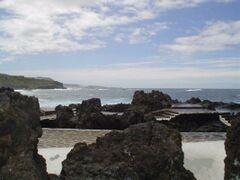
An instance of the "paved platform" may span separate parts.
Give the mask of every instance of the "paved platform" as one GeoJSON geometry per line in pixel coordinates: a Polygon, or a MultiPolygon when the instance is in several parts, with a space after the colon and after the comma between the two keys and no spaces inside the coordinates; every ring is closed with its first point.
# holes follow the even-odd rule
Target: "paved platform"
{"type": "MultiPolygon", "coordinates": [[[[85,142],[88,144],[94,143],[95,142],[97,137],[100,137],[105,135],[105,134],[110,132],[112,130],[101,130],[69,129],[50,129],[44,128],[43,131],[43,135],[39,140],[38,148],[50,148],[57,147],[55,148],[68,147],[73,147],[76,143],[81,142],[85,142]]],[[[202,132],[184,132],[186,133],[181,133],[183,141],[184,142],[197,142],[210,141],[214,141],[225,140],[226,133],[212,132],[206,132],[208,133],[202,132]]]]}

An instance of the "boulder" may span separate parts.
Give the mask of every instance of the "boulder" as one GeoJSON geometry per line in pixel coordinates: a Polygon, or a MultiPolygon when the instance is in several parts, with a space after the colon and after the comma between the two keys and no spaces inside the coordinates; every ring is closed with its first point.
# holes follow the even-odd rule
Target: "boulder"
{"type": "Polygon", "coordinates": [[[170,180],[174,179],[179,180],[193,180],[195,179],[192,173],[184,168],[183,163],[184,156],[181,147],[181,136],[179,132],[168,128],[166,126],[156,123],[144,123],[135,125],[121,132],[114,131],[109,133],[103,137],[97,139],[95,144],[88,145],[85,143],[80,143],[76,144],[62,164],[63,166],[60,176],[61,180],[83,180],[87,179],[92,180],[98,180],[102,179],[113,180],[120,180],[124,179],[141,180],[145,179],[158,180],[170,180]]]}
{"type": "Polygon", "coordinates": [[[99,112],[101,111],[101,100],[98,98],[93,98],[91,99],[90,99],[82,101],[82,104],[77,107],[77,111],[78,115],[81,115],[81,113],[99,112]]]}
{"type": "Polygon", "coordinates": [[[107,127],[105,127],[110,125],[107,122],[107,120],[104,115],[100,112],[83,112],[78,118],[78,123],[76,127],[78,128],[85,129],[107,129],[107,127]]]}
{"type": "Polygon", "coordinates": [[[38,100],[37,98],[24,96],[17,92],[15,92],[11,89],[7,88],[0,88],[0,180],[48,180],[48,175],[46,171],[46,164],[44,158],[38,154],[37,146],[38,142],[38,138],[42,136],[42,130],[40,124],[40,112],[38,100]]]}
{"type": "Polygon", "coordinates": [[[146,93],[143,91],[136,91],[134,94],[130,109],[136,109],[145,113],[165,108],[167,108],[171,107],[172,102],[173,102],[170,96],[159,91],[153,91],[150,93],[146,93]]]}
{"type": "Polygon", "coordinates": [[[237,117],[237,118],[231,121],[231,127],[228,129],[227,134],[227,138],[225,142],[225,148],[227,156],[226,155],[225,162],[225,180],[236,180],[240,178],[240,136],[240,116],[237,117]]]}
{"type": "Polygon", "coordinates": [[[191,104],[200,104],[202,101],[201,102],[200,98],[196,97],[192,97],[192,98],[186,101],[186,103],[191,104]]]}
{"type": "Polygon", "coordinates": [[[102,110],[101,103],[100,99],[94,98],[82,102],[82,103],[77,110],[78,120],[77,128],[88,129],[115,129],[120,130],[125,128],[129,126],[129,124],[125,121],[125,117],[123,120],[122,116],[116,115],[118,114],[110,115],[106,115],[101,112],[102,110]]]}
{"type": "Polygon", "coordinates": [[[122,122],[124,129],[130,126],[131,125],[142,123],[147,121],[145,121],[144,113],[140,111],[128,111],[126,112],[125,112],[121,118],[122,120],[122,122]]]}
{"type": "Polygon", "coordinates": [[[77,128],[86,129],[109,129],[122,130],[130,126],[131,125],[145,122],[144,115],[144,113],[140,111],[128,111],[126,112],[122,115],[112,114],[114,115],[106,115],[100,112],[101,111],[98,111],[94,112],[85,112],[80,114],[79,117],[77,128]]]}
{"type": "Polygon", "coordinates": [[[102,111],[113,112],[125,112],[130,108],[130,104],[126,104],[120,103],[121,104],[106,105],[102,106],[102,111]]]}
{"type": "Polygon", "coordinates": [[[56,114],[56,121],[57,127],[62,128],[73,128],[75,127],[77,123],[77,119],[74,115],[74,113],[71,107],[67,106],[64,106],[60,105],[55,108],[56,114]]]}

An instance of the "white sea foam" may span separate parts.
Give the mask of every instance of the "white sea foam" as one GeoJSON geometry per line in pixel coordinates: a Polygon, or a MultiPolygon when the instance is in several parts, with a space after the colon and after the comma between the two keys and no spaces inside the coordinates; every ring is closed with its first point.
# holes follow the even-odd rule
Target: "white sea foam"
{"type": "MultiPolygon", "coordinates": [[[[183,149],[185,158],[184,159],[184,166],[188,169],[194,173],[195,177],[199,180],[223,180],[224,174],[224,157],[225,159],[224,142],[222,141],[209,141],[207,142],[199,142],[183,143],[183,149]]],[[[50,173],[60,174],[62,167],[61,162],[65,159],[67,154],[69,153],[72,148],[46,148],[42,149],[39,149],[39,153],[45,157],[47,165],[47,171],[50,173]]]]}
{"type": "Polygon", "coordinates": [[[100,91],[107,91],[109,89],[97,89],[100,91]]]}
{"type": "Polygon", "coordinates": [[[202,89],[189,89],[185,91],[189,92],[202,91],[202,89]]]}
{"type": "Polygon", "coordinates": [[[13,91],[19,92],[23,92],[25,90],[18,89],[20,90],[17,89],[13,91]]]}

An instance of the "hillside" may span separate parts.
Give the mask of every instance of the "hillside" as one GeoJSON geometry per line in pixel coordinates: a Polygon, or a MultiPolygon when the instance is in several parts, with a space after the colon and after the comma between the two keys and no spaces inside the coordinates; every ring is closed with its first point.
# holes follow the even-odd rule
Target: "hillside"
{"type": "Polygon", "coordinates": [[[20,76],[13,76],[4,74],[0,74],[0,87],[9,87],[15,89],[49,89],[60,88],[64,88],[63,84],[57,81],[55,81],[49,78],[36,78],[20,76]]]}

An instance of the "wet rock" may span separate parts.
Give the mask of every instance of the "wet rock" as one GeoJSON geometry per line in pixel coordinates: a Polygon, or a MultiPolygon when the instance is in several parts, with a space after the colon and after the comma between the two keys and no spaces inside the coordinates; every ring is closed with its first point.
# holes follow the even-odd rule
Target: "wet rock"
{"type": "Polygon", "coordinates": [[[225,180],[236,180],[240,178],[240,136],[240,116],[237,117],[237,118],[231,121],[231,127],[228,129],[227,134],[227,138],[225,142],[225,148],[227,156],[225,159],[225,180]]]}
{"type": "Polygon", "coordinates": [[[121,104],[107,105],[102,106],[102,111],[113,112],[125,112],[129,109],[130,105],[131,104],[125,104],[119,103],[121,104]]]}
{"type": "Polygon", "coordinates": [[[153,91],[150,93],[146,93],[143,91],[136,91],[134,94],[130,109],[136,109],[145,113],[151,112],[152,111],[171,107],[172,101],[171,97],[170,96],[159,91],[153,91]]]}
{"type": "Polygon", "coordinates": [[[37,145],[38,139],[42,134],[42,130],[40,124],[40,112],[38,100],[34,97],[30,97],[24,96],[19,93],[15,92],[11,89],[7,88],[0,88],[0,179],[5,180],[48,180],[48,175],[46,171],[46,164],[44,158],[38,154],[37,145]]]}
{"type": "Polygon", "coordinates": [[[191,180],[195,179],[192,173],[183,167],[183,161],[184,157],[181,147],[181,135],[177,131],[170,129],[163,125],[156,123],[144,123],[142,124],[135,125],[121,132],[112,132],[100,138],[98,138],[95,144],[88,145],[84,143],[75,144],[75,146],[67,156],[67,159],[63,161],[63,168],[60,177],[63,180],[83,180],[87,179],[92,180],[96,179],[120,180],[124,179],[141,180],[145,179],[158,180],[170,180],[174,179],[179,180],[191,180]]]}

